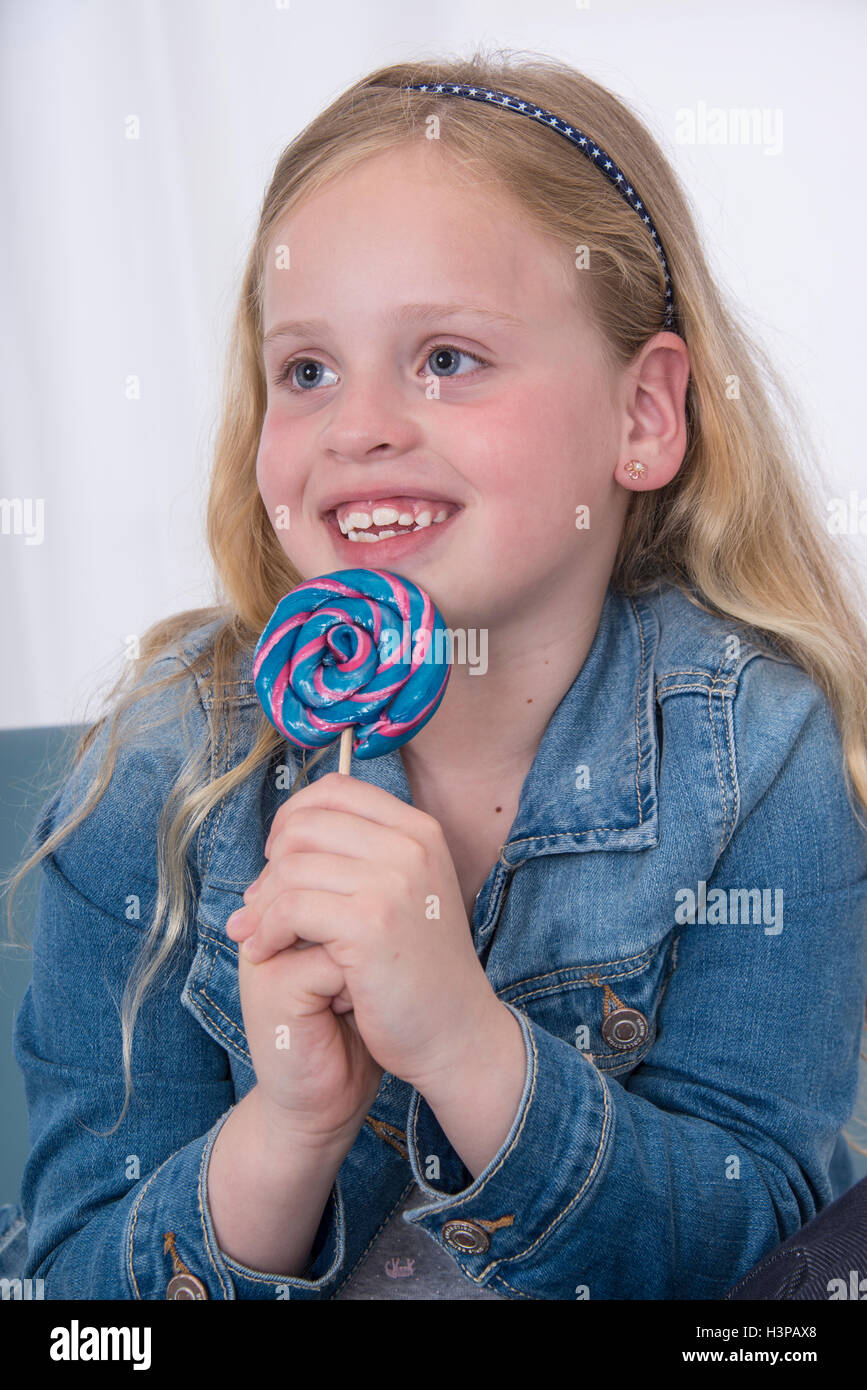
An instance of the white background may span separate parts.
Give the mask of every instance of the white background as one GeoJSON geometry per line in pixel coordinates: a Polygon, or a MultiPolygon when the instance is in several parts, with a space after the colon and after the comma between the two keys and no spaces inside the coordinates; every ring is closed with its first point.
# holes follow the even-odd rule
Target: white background
{"type": "MultiPolygon", "coordinates": [[[[335,95],[376,66],[411,58],[469,55],[476,43],[542,52],[568,61],[626,98],[660,140],[693,201],[711,264],[796,392],[822,457],[832,496],[867,487],[862,419],[865,315],[863,110],[866,7],[859,2],[640,0],[590,0],[589,9],[564,0],[482,0],[463,4],[281,0],[7,0],[0,14],[2,356],[0,360],[0,496],[45,499],[44,542],[29,546],[22,535],[0,535],[4,677],[0,687],[0,728],[77,722],[96,717],[95,697],[122,669],[125,638],[171,612],[212,602],[210,566],[203,535],[206,485],[228,321],[262,196],[281,148],[335,95]],[[676,112],[703,103],[724,108],[757,107],[783,112],[783,152],[769,156],[760,145],[678,144],[676,112]],[[129,374],[141,377],[141,400],[125,399],[129,374]],[[125,139],[126,117],[140,119],[140,139],[125,139]]],[[[867,536],[840,540],[867,560],[867,536]]]]}

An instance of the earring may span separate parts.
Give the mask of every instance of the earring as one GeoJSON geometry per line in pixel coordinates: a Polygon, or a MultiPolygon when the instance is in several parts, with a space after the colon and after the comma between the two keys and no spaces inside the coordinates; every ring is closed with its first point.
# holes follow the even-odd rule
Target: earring
{"type": "Polygon", "coordinates": [[[624,466],[625,470],[631,478],[636,479],[645,475],[647,470],[645,464],[639,460],[635,459],[627,462],[624,466]]]}

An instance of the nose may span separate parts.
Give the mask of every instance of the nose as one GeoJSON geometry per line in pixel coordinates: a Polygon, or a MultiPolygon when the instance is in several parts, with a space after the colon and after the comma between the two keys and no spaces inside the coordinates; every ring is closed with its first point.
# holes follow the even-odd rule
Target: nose
{"type": "Polygon", "coordinates": [[[416,394],[413,398],[411,385],[383,364],[371,363],[364,369],[350,369],[335,390],[323,413],[324,422],[320,438],[321,447],[333,454],[353,459],[363,459],[374,454],[378,459],[385,454],[399,453],[416,445],[420,433],[422,408],[432,406],[425,398],[423,383],[419,380],[416,394]]]}

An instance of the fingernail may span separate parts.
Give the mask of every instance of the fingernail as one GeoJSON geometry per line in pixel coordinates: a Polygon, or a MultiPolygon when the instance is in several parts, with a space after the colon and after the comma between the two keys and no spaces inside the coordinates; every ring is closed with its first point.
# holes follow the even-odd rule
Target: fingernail
{"type": "Polygon", "coordinates": [[[249,959],[255,961],[257,958],[257,946],[255,941],[255,937],[249,937],[242,945],[241,949],[249,959]]]}

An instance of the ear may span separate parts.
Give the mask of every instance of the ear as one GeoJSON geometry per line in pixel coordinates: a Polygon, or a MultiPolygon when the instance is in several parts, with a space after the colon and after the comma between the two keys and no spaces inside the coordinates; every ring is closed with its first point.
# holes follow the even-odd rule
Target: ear
{"type": "Polygon", "coordinates": [[[623,429],[615,480],[626,489],[636,491],[654,490],[667,484],[677,473],[685,456],[687,441],[685,405],[690,368],[688,349],[679,335],[667,331],[658,333],[645,344],[623,373],[622,386],[623,429]],[[644,465],[644,473],[633,479],[624,466],[633,459],[644,465]]]}

